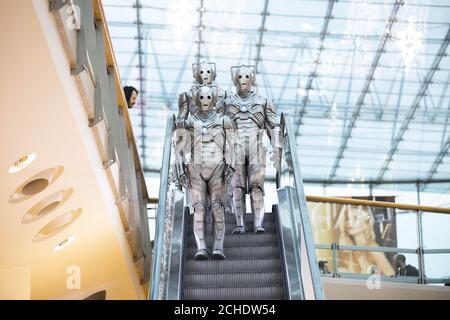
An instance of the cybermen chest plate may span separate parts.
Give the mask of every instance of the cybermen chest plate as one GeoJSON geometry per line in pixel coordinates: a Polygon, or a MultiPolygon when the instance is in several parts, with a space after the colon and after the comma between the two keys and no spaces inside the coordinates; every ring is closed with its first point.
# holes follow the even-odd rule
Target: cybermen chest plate
{"type": "Polygon", "coordinates": [[[264,126],[264,122],[265,117],[264,112],[264,105],[265,101],[258,96],[255,95],[248,99],[243,99],[236,95],[227,101],[227,113],[233,121],[237,123],[242,122],[247,122],[251,120],[261,128],[265,127],[264,126]]]}
{"type": "Polygon", "coordinates": [[[221,144],[223,143],[224,130],[222,120],[220,117],[215,117],[212,119],[207,120],[209,121],[205,121],[198,119],[194,119],[194,133],[193,131],[195,143],[201,142],[202,143],[215,142],[221,144]]]}

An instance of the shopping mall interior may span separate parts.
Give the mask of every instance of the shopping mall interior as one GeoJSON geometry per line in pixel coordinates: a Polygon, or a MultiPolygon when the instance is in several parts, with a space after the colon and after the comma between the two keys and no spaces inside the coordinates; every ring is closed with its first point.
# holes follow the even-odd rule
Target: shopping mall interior
{"type": "Polygon", "coordinates": [[[2,94],[0,136],[0,300],[212,300],[450,300],[450,2],[446,0],[25,0],[0,2],[0,81],[2,94]],[[209,175],[209,164],[218,156],[220,162],[209,175]],[[180,150],[182,143],[190,143],[186,152],[180,150]],[[255,153],[260,162],[252,163],[255,153]]]}

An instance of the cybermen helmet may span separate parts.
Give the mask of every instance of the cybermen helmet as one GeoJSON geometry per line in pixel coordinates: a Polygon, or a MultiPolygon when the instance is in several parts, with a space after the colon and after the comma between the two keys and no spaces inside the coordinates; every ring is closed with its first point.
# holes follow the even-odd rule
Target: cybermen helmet
{"type": "Polygon", "coordinates": [[[200,86],[193,86],[193,96],[194,102],[197,106],[202,112],[206,112],[212,110],[215,106],[218,96],[218,87],[214,85],[213,86],[205,85],[200,86]]]}
{"type": "Polygon", "coordinates": [[[246,91],[250,91],[256,84],[256,67],[251,65],[243,65],[239,66],[231,66],[231,72],[232,80],[238,92],[246,91]]]}
{"type": "Polygon", "coordinates": [[[198,84],[205,84],[209,85],[213,83],[214,83],[216,76],[216,66],[214,62],[210,63],[203,62],[201,63],[196,63],[192,64],[193,74],[193,76],[198,84]]]}

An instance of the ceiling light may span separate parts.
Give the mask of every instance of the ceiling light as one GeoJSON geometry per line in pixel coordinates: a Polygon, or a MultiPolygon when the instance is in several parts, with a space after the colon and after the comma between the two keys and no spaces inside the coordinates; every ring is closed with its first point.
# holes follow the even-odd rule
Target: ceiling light
{"type": "Polygon", "coordinates": [[[7,173],[9,174],[12,174],[20,171],[28,166],[35,160],[37,155],[35,153],[31,153],[23,156],[19,159],[12,165],[7,169],[7,173]]]}
{"type": "Polygon", "coordinates": [[[407,27],[401,31],[397,33],[397,39],[396,43],[401,52],[404,62],[404,64],[407,68],[410,67],[421,50],[423,45],[422,40],[422,36],[420,32],[415,28],[415,24],[414,20],[410,17],[409,22],[407,27]]]}
{"type": "Polygon", "coordinates": [[[72,243],[75,239],[75,236],[71,236],[62,241],[54,247],[53,251],[56,252],[60,251],[61,250],[72,243]]]}

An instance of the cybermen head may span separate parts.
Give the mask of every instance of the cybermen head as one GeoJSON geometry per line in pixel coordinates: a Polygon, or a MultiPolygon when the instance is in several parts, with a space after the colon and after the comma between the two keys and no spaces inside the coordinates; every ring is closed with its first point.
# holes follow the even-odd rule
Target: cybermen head
{"type": "Polygon", "coordinates": [[[232,79],[236,88],[238,92],[246,92],[250,91],[255,84],[256,78],[256,71],[254,66],[247,65],[243,65],[238,67],[231,67],[232,79]]]}
{"type": "Polygon", "coordinates": [[[201,111],[205,112],[209,111],[213,109],[217,101],[218,92],[217,87],[218,86],[210,86],[205,85],[198,87],[195,89],[194,100],[196,104],[201,111]]]}
{"type": "Polygon", "coordinates": [[[216,75],[216,67],[215,63],[207,63],[204,62],[200,63],[195,63],[192,65],[193,71],[193,76],[197,82],[197,83],[210,85],[211,84],[215,81],[216,75]]]}

